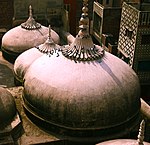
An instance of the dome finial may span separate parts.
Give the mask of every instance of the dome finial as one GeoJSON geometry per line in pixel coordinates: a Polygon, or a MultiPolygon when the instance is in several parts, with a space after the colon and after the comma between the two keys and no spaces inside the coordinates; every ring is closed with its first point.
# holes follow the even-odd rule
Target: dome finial
{"type": "Polygon", "coordinates": [[[40,51],[43,53],[50,55],[49,56],[53,55],[53,54],[58,52],[60,49],[59,45],[56,45],[51,37],[51,27],[49,24],[49,31],[47,40],[45,41],[46,42],[37,47],[39,50],[40,51]]]}
{"type": "Polygon", "coordinates": [[[63,55],[68,58],[74,60],[75,62],[78,61],[90,61],[97,60],[103,57],[104,53],[104,51],[100,46],[96,46],[93,42],[93,41],[89,33],[89,26],[88,9],[88,0],[83,0],[83,5],[82,12],[83,12],[80,19],[79,24],[80,31],[78,33],[73,43],[69,46],[65,46],[62,50],[63,55]]]}
{"type": "Polygon", "coordinates": [[[141,122],[138,136],[137,143],[139,145],[145,145],[143,143],[144,137],[145,123],[145,121],[143,119],[142,122],[141,122]]]}
{"type": "Polygon", "coordinates": [[[32,17],[33,19],[32,10],[32,6],[30,4],[29,9],[29,17],[32,17]]]}
{"type": "Polygon", "coordinates": [[[30,4],[29,9],[29,17],[26,22],[22,23],[21,26],[23,28],[29,30],[33,30],[41,28],[41,24],[37,23],[34,19],[32,13],[32,7],[30,4]]]}
{"type": "Polygon", "coordinates": [[[79,28],[82,29],[86,29],[88,32],[89,24],[88,11],[88,0],[83,0],[83,5],[82,12],[83,12],[80,19],[79,24],[79,28]]]}
{"type": "Polygon", "coordinates": [[[51,38],[51,26],[49,24],[49,36],[47,37],[51,38]]]}

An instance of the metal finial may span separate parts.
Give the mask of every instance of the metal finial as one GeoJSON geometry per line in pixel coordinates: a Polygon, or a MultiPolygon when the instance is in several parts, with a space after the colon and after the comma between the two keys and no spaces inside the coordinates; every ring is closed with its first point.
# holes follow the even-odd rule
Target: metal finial
{"type": "Polygon", "coordinates": [[[79,27],[80,29],[84,29],[88,30],[89,26],[89,22],[88,13],[88,0],[83,0],[83,5],[82,12],[83,12],[81,16],[79,24],[80,26],[79,27]]]}
{"type": "Polygon", "coordinates": [[[79,26],[80,30],[77,35],[74,41],[71,45],[64,46],[64,48],[62,50],[62,54],[66,57],[75,61],[90,61],[97,60],[103,57],[104,55],[104,50],[100,47],[96,45],[94,45],[93,41],[89,33],[89,26],[88,9],[88,0],[83,0],[83,5],[81,18],[79,22],[79,26]]]}
{"type": "Polygon", "coordinates": [[[145,145],[143,143],[144,137],[145,123],[145,121],[143,119],[142,122],[140,124],[139,132],[137,142],[138,145],[145,145]]]}
{"type": "Polygon", "coordinates": [[[54,54],[55,53],[57,53],[57,55],[59,50],[60,52],[60,46],[54,43],[54,42],[51,37],[51,27],[49,24],[49,32],[47,40],[45,41],[46,42],[37,47],[38,48],[40,52],[47,54],[50,56],[54,54]]]}
{"type": "Polygon", "coordinates": [[[21,27],[25,29],[30,30],[40,29],[41,28],[41,24],[37,23],[34,19],[32,13],[32,7],[30,4],[29,9],[29,17],[26,22],[22,23],[21,26],[21,27]]]}
{"type": "Polygon", "coordinates": [[[49,24],[49,36],[47,37],[51,38],[51,26],[49,24]]]}
{"type": "Polygon", "coordinates": [[[32,14],[32,6],[30,4],[29,9],[29,17],[33,17],[32,14]]]}

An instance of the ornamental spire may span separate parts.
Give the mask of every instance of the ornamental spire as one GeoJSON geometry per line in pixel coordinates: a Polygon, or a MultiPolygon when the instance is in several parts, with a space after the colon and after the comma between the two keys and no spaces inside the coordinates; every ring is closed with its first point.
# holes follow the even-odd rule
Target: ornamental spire
{"type": "Polygon", "coordinates": [[[99,46],[97,46],[94,44],[92,39],[90,35],[89,34],[89,26],[88,9],[88,0],[83,0],[83,3],[82,14],[79,22],[79,26],[80,30],[77,35],[74,41],[71,45],[64,46],[64,48],[62,50],[63,55],[68,58],[77,61],[89,61],[96,60],[102,58],[104,54],[104,50],[99,46]]]}
{"type": "Polygon", "coordinates": [[[29,17],[26,22],[22,23],[21,26],[21,27],[25,29],[30,30],[40,29],[41,28],[41,24],[37,23],[33,17],[32,12],[32,7],[30,4],[29,9],[29,17]]]}
{"type": "Polygon", "coordinates": [[[51,27],[49,24],[49,34],[47,40],[45,41],[46,42],[37,47],[39,50],[40,51],[43,53],[48,54],[50,56],[54,54],[55,53],[57,53],[55,52],[60,50],[60,46],[54,43],[54,42],[51,37],[51,27]]]}
{"type": "Polygon", "coordinates": [[[87,29],[88,32],[89,24],[88,11],[88,0],[83,0],[83,5],[82,12],[83,12],[80,19],[79,24],[80,25],[79,28],[82,29],[87,29]]]}
{"type": "Polygon", "coordinates": [[[138,136],[137,143],[139,145],[145,145],[143,143],[144,137],[145,123],[145,121],[143,119],[142,122],[141,122],[138,136]]]}

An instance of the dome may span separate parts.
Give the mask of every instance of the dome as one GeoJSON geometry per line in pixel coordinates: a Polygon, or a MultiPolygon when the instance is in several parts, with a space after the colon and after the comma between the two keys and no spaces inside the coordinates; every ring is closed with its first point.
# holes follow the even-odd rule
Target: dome
{"type": "Polygon", "coordinates": [[[1,87],[0,88],[0,128],[2,129],[8,125],[14,118],[16,114],[16,107],[15,102],[12,95],[5,89],[1,87]]]}
{"type": "MultiPolygon", "coordinates": [[[[90,136],[93,136],[93,130],[96,129],[94,134],[98,136],[102,133],[101,139],[105,139],[105,134],[108,138],[108,136],[121,136],[127,133],[126,127],[127,128],[132,130],[138,122],[140,110],[140,101],[139,99],[140,89],[137,76],[131,69],[130,67],[114,56],[106,52],[102,60],[99,60],[91,62],[76,62],[72,60],[69,60],[60,53],[58,57],[54,56],[49,57],[44,55],[34,61],[28,70],[25,74],[24,91],[24,95],[25,107],[29,110],[34,114],[38,114],[40,118],[42,118],[51,124],[54,124],[64,129],[74,131],[73,134],[80,135],[85,135],[85,131],[89,132],[90,136]]],[[[68,132],[69,136],[72,133],[68,132]]]]}
{"type": "MultiPolygon", "coordinates": [[[[137,141],[133,139],[116,139],[116,140],[110,140],[110,141],[103,142],[96,145],[140,145],[140,144],[137,143],[137,141]]],[[[150,143],[147,142],[144,142],[144,144],[143,145],[150,145],[150,143]]],[[[141,145],[142,145],[142,144],[141,145]]]]}
{"type": "Polygon", "coordinates": [[[39,45],[39,46],[34,47],[28,50],[27,50],[18,56],[16,60],[15,59],[14,67],[14,71],[15,81],[16,85],[22,85],[24,76],[25,73],[30,66],[35,60],[43,55],[45,54],[43,53],[47,53],[53,49],[57,46],[59,47],[58,45],[53,42],[51,35],[51,29],[49,25],[49,34],[47,39],[44,43],[39,45]]]}
{"type": "MultiPolygon", "coordinates": [[[[3,57],[7,60],[11,62],[14,62],[17,56],[26,50],[28,50],[28,49],[39,45],[45,42],[46,39],[48,35],[48,28],[36,22],[32,16],[32,9],[30,5],[29,10],[30,8],[30,14],[28,20],[20,25],[14,28],[13,28],[6,33],[4,35],[2,38],[2,51],[3,57]]],[[[59,43],[59,37],[57,33],[53,30],[51,30],[51,34],[52,38],[53,39],[55,43],[59,43]]]]}
{"type": "Polygon", "coordinates": [[[28,50],[27,50],[21,54],[17,57],[14,63],[14,71],[15,85],[18,86],[18,85],[22,85],[23,81],[23,78],[26,71],[29,67],[34,61],[35,60],[39,57],[43,55],[43,53],[42,53],[35,47],[32,48],[28,50]]]}
{"type": "MultiPolygon", "coordinates": [[[[53,55],[43,55],[35,60],[30,66],[24,75],[24,95],[23,93],[24,106],[30,113],[42,121],[46,123],[46,129],[52,131],[52,130],[65,137],[75,140],[89,142],[95,142],[123,136],[128,134],[139,124],[140,108],[140,87],[138,78],[134,71],[124,61],[109,53],[104,51],[102,47],[94,44],[88,30],[88,19],[81,20],[80,30],[72,44],[61,47],[61,51],[57,51],[56,47],[53,51],[53,55]]],[[[82,16],[83,18],[87,17],[87,9],[83,7],[83,12],[82,16]]],[[[84,7],[86,7],[86,1],[84,1],[84,7]]]]}
{"type": "Polygon", "coordinates": [[[96,144],[97,145],[150,145],[150,143],[146,142],[144,142],[144,136],[145,122],[143,119],[142,122],[141,121],[138,137],[137,135],[138,139],[137,140],[133,139],[119,139],[111,140],[103,142],[96,144]]]}

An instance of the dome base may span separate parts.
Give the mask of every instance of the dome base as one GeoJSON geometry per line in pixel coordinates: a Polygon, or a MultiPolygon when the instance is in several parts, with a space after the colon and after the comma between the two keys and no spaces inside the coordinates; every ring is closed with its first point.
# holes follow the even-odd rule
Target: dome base
{"type": "Polygon", "coordinates": [[[7,136],[0,137],[0,142],[1,140],[0,144],[10,145],[14,145],[14,143],[13,139],[11,135],[7,135],[7,136]]]}
{"type": "Polygon", "coordinates": [[[2,53],[2,55],[4,58],[5,59],[11,63],[13,63],[13,65],[16,59],[21,53],[17,53],[15,52],[9,51],[2,47],[1,49],[2,53]]]}
{"type": "Polygon", "coordinates": [[[21,135],[22,125],[20,117],[18,113],[17,112],[14,118],[11,123],[4,128],[5,129],[0,129],[0,139],[1,143],[6,144],[6,143],[9,144],[14,144],[14,143],[21,135]]]}
{"type": "Polygon", "coordinates": [[[122,124],[114,127],[102,129],[98,128],[73,128],[61,125],[50,121],[43,117],[42,112],[39,112],[39,110],[35,108],[26,100],[24,96],[23,97],[24,102],[23,104],[26,114],[30,120],[45,131],[49,133],[53,133],[54,134],[59,138],[73,142],[81,142],[85,144],[93,143],[97,143],[103,141],[118,138],[125,137],[129,137],[132,133],[135,134],[135,132],[138,132],[138,127],[141,120],[140,117],[140,112],[133,117],[133,118],[122,124]]]}
{"type": "Polygon", "coordinates": [[[14,82],[15,86],[23,86],[23,81],[21,81],[15,74],[14,77],[14,82]]]}

